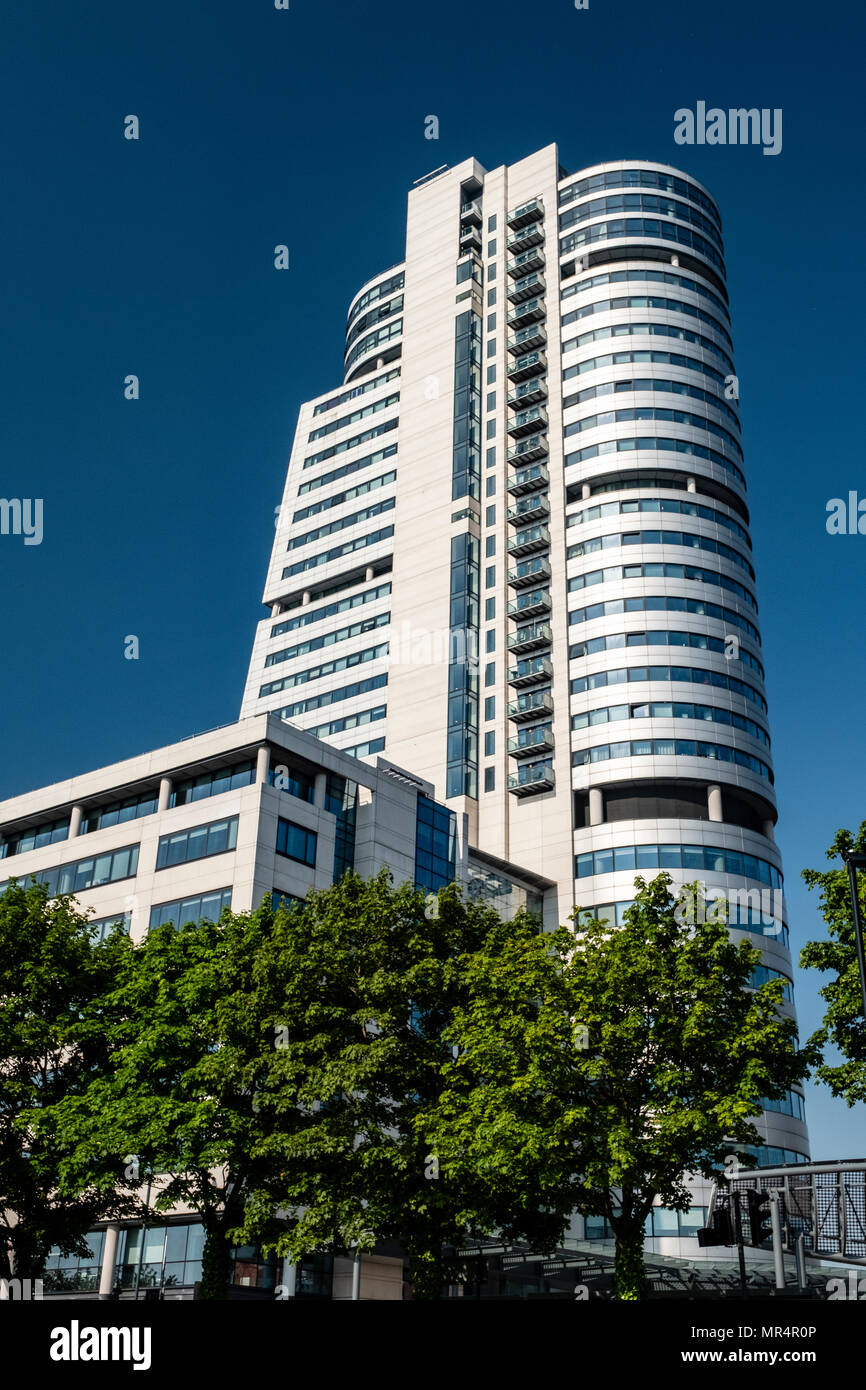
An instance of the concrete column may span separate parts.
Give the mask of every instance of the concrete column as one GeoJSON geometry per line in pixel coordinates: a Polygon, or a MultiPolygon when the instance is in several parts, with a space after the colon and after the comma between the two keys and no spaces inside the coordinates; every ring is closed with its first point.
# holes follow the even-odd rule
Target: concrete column
{"type": "Polygon", "coordinates": [[[583,483],[581,487],[581,495],[582,499],[588,499],[591,495],[591,488],[589,483],[583,483]]]}
{"type": "Polygon", "coordinates": [[[372,581],[375,576],[373,566],[367,566],[365,574],[365,578],[366,582],[372,581]]]}
{"type": "Polygon", "coordinates": [[[352,1271],[352,1301],[360,1301],[361,1262],[361,1257],[360,1253],[356,1251],[354,1255],[352,1271]]]}
{"type": "Polygon", "coordinates": [[[158,807],[158,811],[162,812],[168,809],[173,788],[172,779],[164,777],[160,782],[158,807]]]}
{"type": "Polygon", "coordinates": [[[697,492],[697,485],[695,477],[689,477],[687,480],[687,491],[693,493],[697,492]]]}
{"type": "Polygon", "coordinates": [[[292,1299],[296,1298],[297,1276],[297,1266],[287,1259],[282,1262],[281,1282],[287,1291],[287,1298],[292,1299]]]}
{"type": "Polygon", "coordinates": [[[270,750],[268,746],[264,745],[257,750],[256,772],[255,777],[256,784],[267,783],[270,766],[270,750]]]}
{"type": "Polygon", "coordinates": [[[715,822],[723,822],[722,793],[720,785],[710,785],[707,789],[708,812],[709,820],[715,822]]]}
{"type": "Polygon", "coordinates": [[[604,812],[603,795],[600,788],[589,788],[589,803],[590,825],[602,824],[604,821],[604,812]]]}
{"type": "Polygon", "coordinates": [[[83,815],[83,809],[80,805],[76,805],[71,808],[70,821],[68,836],[69,839],[77,838],[80,834],[83,815]]]}
{"type": "Polygon", "coordinates": [[[117,1259],[117,1251],[119,1231],[119,1224],[113,1223],[108,1226],[105,1234],[104,1251],[100,1274],[98,1296],[100,1300],[110,1300],[115,1281],[115,1271],[117,1259]]]}
{"type": "Polygon", "coordinates": [[[315,773],[314,784],[314,805],[319,808],[325,807],[325,802],[327,779],[327,774],[323,772],[315,773]]]}
{"type": "Polygon", "coordinates": [[[771,841],[774,841],[774,825],[772,820],[764,820],[762,826],[762,832],[765,837],[771,841]]]}
{"type": "Polygon", "coordinates": [[[308,605],[311,600],[311,590],[304,590],[302,597],[302,606],[308,605]]]}

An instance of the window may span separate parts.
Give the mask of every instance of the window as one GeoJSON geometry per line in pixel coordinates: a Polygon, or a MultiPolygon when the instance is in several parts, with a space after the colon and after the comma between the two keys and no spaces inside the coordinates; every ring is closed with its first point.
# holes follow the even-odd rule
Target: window
{"type": "Polygon", "coordinates": [[[231,851],[236,847],[238,818],[234,816],[170,835],[162,836],[159,841],[156,866],[157,870],[231,851]]]}
{"type": "Polygon", "coordinates": [[[495,238],[488,241],[487,252],[488,257],[496,255],[497,246],[497,242],[495,238]]]}
{"type": "Polygon", "coordinates": [[[69,816],[53,822],[34,827],[29,827],[11,835],[0,847],[0,857],[9,857],[19,853],[23,853],[54,843],[66,840],[68,836],[69,816]]]}
{"type": "MultiPolygon", "coordinates": [[[[496,312],[488,313],[487,320],[487,331],[492,332],[496,330],[496,312]]],[[[494,408],[495,404],[495,396],[493,399],[493,406],[488,401],[488,409],[494,408]]]]}
{"type": "Polygon", "coordinates": [[[496,635],[495,629],[491,628],[486,631],[485,642],[485,650],[489,653],[495,651],[496,645],[495,641],[496,635]]]}
{"type": "Polygon", "coordinates": [[[195,778],[180,782],[175,786],[171,800],[171,806],[179,806],[253,784],[255,776],[256,760],[249,759],[232,766],[214,769],[195,778]]]}
{"type": "Polygon", "coordinates": [[[91,919],[88,924],[96,942],[104,941],[112,932],[116,928],[121,929],[128,934],[131,922],[131,913],[122,913],[103,918],[91,919]]]}
{"type": "Polygon", "coordinates": [[[495,596],[485,599],[485,620],[490,620],[495,618],[495,609],[496,601],[495,596]]]}
{"type": "Polygon", "coordinates": [[[149,929],[171,922],[177,927],[190,923],[197,924],[204,920],[216,922],[223,910],[231,907],[232,891],[231,887],[221,889],[179,900],[171,901],[152,906],[149,921],[149,929]]]}
{"type": "Polygon", "coordinates": [[[291,688],[355,666],[385,656],[388,651],[388,644],[384,643],[374,647],[365,649],[292,674],[261,686],[259,694],[265,696],[282,690],[291,688]]]}
{"type": "Polygon", "coordinates": [[[496,407],[496,395],[495,391],[487,393],[486,407],[487,411],[493,411],[496,407]]]}
{"type": "Polygon", "coordinates": [[[488,281],[492,281],[496,279],[497,266],[495,262],[489,263],[487,274],[488,281]]]}
{"type": "Polygon", "coordinates": [[[392,537],[395,528],[391,525],[346,542],[338,546],[310,557],[302,561],[297,561],[283,569],[282,578],[288,578],[310,570],[378,543],[392,537]]]}
{"type": "Polygon", "coordinates": [[[487,229],[489,233],[495,231],[497,226],[497,214],[491,214],[488,218],[487,229]]]}
{"type": "Polygon", "coordinates": [[[305,613],[277,624],[271,628],[270,636],[273,638],[309,625],[335,615],[377,600],[391,593],[391,582],[386,582],[372,588],[305,613]]]}
{"type": "Polygon", "coordinates": [[[310,803],[314,802],[314,775],[292,767],[284,763],[277,762],[269,769],[268,782],[277,789],[310,803]]]}
{"type": "Polygon", "coordinates": [[[495,684],[495,662],[490,662],[485,665],[484,683],[486,688],[495,684]]]}
{"type": "Polygon", "coordinates": [[[496,578],[496,567],[495,566],[487,566],[485,569],[485,587],[490,588],[495,586],[496,578]]]}
{"type": "Polygon", "coordinates": [[[495,696],[485,697],[484,706],[484,718],[486,722],[495,718],[495,696]]]}
{"type": "Polygon", "coordinates": [[[486,438],[489,439],[495,438],[497,429],[496,420],[494,417],[487,420],[486,425],[486,438]]]}
{"type": "Polygon", "coordinates": [[[277,853],[293,860],[314,867],[316,860],[317,833],[280,817],[278,821],[276,848],[277,853]]]}
{"type": "Polygon", "coordinates": [[[486,478],[486,496],[489,497],[495,495],[496,489],[496,478],[493,473],[486,478]]]}
{"type": "Polygon", "coordinates": [[[496,364],[492,364],[487,367],[486,380],[488,385],[494,384],[496,381],[496,364]]]}
{"type": "Polygon", "coordinates": [[[494,445],[486,450],[486,467],[490,468],[495,466],[496,462],[496,449],[494,445]]]}
{"type": "Polygon", "coordinates": [[[417,887],[434,891],[454,881],[456,870],[456,814],[419,792],[417,800],[415,881],[417,887]]]}
{"type": "Polygon", "coordinates": [[[140,1226],[121,1230],[118,1243],[117,1281],[123,1289],[171,1287],[189,1287],[200,1281],[202,1276],[202,1256],[205,1239],[204,1227],[198,1222],[184,1222],[144,1228],[140,1226]]]}
{"type": "Polygon", "coordinates": [[[94,1292],[98,1291],[105,1236],[105,1231],[91,1231],[84,1237],[88,1252],[84,1255],[61,1254],[58,1247],[52,1247],[47,1257],[43,1279],[43,1290],[50,1293],[71,1292],[94,1292]]]}
{"type": "Polygon", "coordinates": [[[494,534],[485,538],[485,553],[486,557],[494,556],[496,552],[496,538],[494,534]]]}
{"type": "Polygon", "coordinates": [[[290,661],[352,638],[389,625],[390,621],[390,613],[386,612],[366,617],[338,629],[309,638],[300,643],[268,654],[264,663],[266,668],[290,661]]]}
{"type": "Polygon", "coordinates": [[[484,788],[485,792],[491,791],[495,789],[495,766],[489,766],[484,769],[484,788]]]}
{"type": "MultiPolygon", "coordinates": [[[[37,882],[46,885],[50,896],[77,892],[135,876],[138,864],[139,846],[135,845],[56,867],[35,872],[32,876],[37,882]]],[[[5,882],[0,888],[6,888],[5,882]]]]}
{"type": "Polygon", "coordinates": [[[463,283],[471,279],[475,280],[480,283],[481,279],[481,272],[480,267],[474,258],[469,258],[458,263],[456,280],[458,284],[463,283]]]}
{"type": "Polygon", "coordinates": [[[484,737],[484,750],[485,756],[493,756],[495,753],[495,731],[490,730],[485,732],[484,737]]]}
{"type": "Polygon", "coordinates": [[[487,344],[487,358],[493,357],[496,355],[497,347],[497,342],[495,338],[489,338],[487,344]]]}
{"type": "Polygon", "coordinates": [[[354,867],[355,838],[358,794],[357,784],[338,774],[329,773],[326,780],[325,793],[325,809],[336,816],[335,852],[333,870],[333,878],[336,883],[345,871],[354,867]]]}
{"type": "Polygon", "coordinates": [[[155,813],[158,808],[158,788],[87,811],[81,827],[82,834],[124,823],[130,820],[155,813]]]}

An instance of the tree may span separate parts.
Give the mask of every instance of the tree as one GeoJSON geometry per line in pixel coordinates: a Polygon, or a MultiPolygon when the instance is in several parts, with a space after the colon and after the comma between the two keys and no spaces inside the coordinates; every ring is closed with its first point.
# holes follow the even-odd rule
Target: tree
{"type": "Polygon", "coordinates": [[[806,1074],[811,1053],[797,1052],[795,1023],[780,1013],[781,981],[748,988],[761,954],[749,943],[733,944],[721,922],[681,923],[667,873],[649,882],[636,878],[637,897],[620,928],[594,920],[538,938],[520,932],[492,937],[466,967],[472,979],[471,998],[445,1030],[444,1038],[460,1050],[455,1068],[464,1080],[450,1084],[431,1122],[443,1172],[456,1175],[470,1168],[492,1177],[501,1173],[517,1188],[533,1174],[534,1192],[547,1195],[551,1218],[576,1210],[605,1217],[615,1233],[617,1297],[632,1300],[642,1294],[644,1225],[656,1198],[669,1208],[689,1209],[688,1173],[714,1176],[730,1143],[753,1144],[759,1137],[749,1118],[760,1111],[762,1097],[777,1098],[806,1074]]]}
{"type": "Polygon", "coordinates": [[[98,943],[86,917],[69,896],[49,900],[46,887],[33,883],[27,887],[13,880],[0,897],[0,1229],[0,1278],[33,1279],[42,1274],[49,1250],[56,1245],[63,1254],[87,1254],[84,1237],[97,1219],[131,1213],[135,1208],[131,1187],[113,1174],[108,1197],[103,1182],[110,1165],[104,1154],[97,1153],[75,1197],[60,1189],[65,1152],[53,1131],[53,1119],[63,1106],[82,1097],[95,1077],[110,1066],[111,1043],[102,1026],[98,1004],[130,950],[128,938],[119,930],[98,943]]]}
{"type": "Polygon", "coordinates": [[[117,977],[101,1005],[103,1025],[110,1044],[110,1063],[83,1091],[65,1099],[52,1118],[57,1141],[66,1151],[60,1166],[62,1189],[72,1195],[91,1185],[111,1195],[123,1165],[143,1182],[145,1175],[156,1180],[155,1210],[166,1211],[183,1202],[199,1215],[205,1231],[201,1297],[224,1298],[230,1276],[231,1230],[241,1222],[247,1186],[260,1180],[255,1154],[259,1123],[255,1098],[258,1081],[268,1059],[270,1042],[264,1015],[264,1001],[254,980],[257,958],[275,925],[270,900],[253,914],[224,913],[219,921],[160,926],[122,956],[117,977]],[[95,1181],[95,1169],[104,1153],[113,1160],[95,1181]]]}
{"type": "MultiPolygon", "coordinates": [[[[455,1009],[469,998],[464,962],[490,938],[508,930],[490,908],[464,901],[454,886],[441,890],[434,904],[408,884],[395,888],[385,871],[371,881],[347,873],[338,883],[279,916],[260,959],[261,981],[272,1001],[273,1053],[257,1099],[265,1124],[254,1152],[271,1178],[249,1195],[240,1239],[257,1240],[297,1263],[310,1251],[371,1250],[384,1241],[395,1241],[409,1254],[414,1298],[438,1298],[453,1272],[447,1251],[475,1233],[511,1225],[539,1238],[550,1229],[550,1217],[533,1205],[531,1190],[512,1191],[503,1172],[496,1181],[465,1167],[455,1183],[442,1174],[426,1121],[454,1071],[455,1059],[445,1037],[455,1009]]],[[[518,923],[517,928],[537,933],[537,927],[518,923]]]]}
{"type": "MultiPolygon", "coordinates": [[[[816,1077],[828,1086],[835,1097],[844,1099],[850,1107],[866,1099],[866,1022],[863,1015],[848,872],[844,865],[824,872],[808,869],[801,873],[810,889],[820,888],[821,911],[827,926],[829,939],[810,941],[801,949],[800,964],[803,969],[814,969],[835,976],[818,991],[827,1004],[822,1025],[812,1036],[810,1043],[823,1049],[828,1042],[837,1047],[845,1060],[835,1064],[823,1061],[816,1067],[816,1077]]],[[[866,824],[864,820],[855,839],[848,830],[839,830],[825,856],[831,860],[841,857],[843,851],[866,852],[866,824]]],[[[858,883],[862,917],[866,922],[866,887],[860,875],[858,883]]]]}

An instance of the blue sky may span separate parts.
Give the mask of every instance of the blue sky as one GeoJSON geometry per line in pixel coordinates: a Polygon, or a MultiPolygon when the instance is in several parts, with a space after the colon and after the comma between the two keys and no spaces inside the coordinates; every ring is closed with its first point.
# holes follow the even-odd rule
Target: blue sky
{"type": "MultiPolygon", "coordinates": [[[[339,383],[345,307],[363,280],[402,258],[406,190],[423,173],[473,154],[490,169],[555,140],[568,170],[623,156],[671,161],[708,184],[723,212],[745,441],[793,947],[823,928],[798,870],[821,866],[836,829],[864,818],[864,536],[828,536],[826,501],[866,487],[857,416],[863,353],[862,8],[832,3],[695,6],[694,0],[594,0],[581,12],[568,0],[354,4],[293,0],[287,13],[265,0],[149,0],[147,5],[6,0],[0,68],[0,176],[3,198],[2,496],[44,498],[44,543],[0,535],[0,641],[3,645],[1,798],[236,718],[299,402],[339,383]],[[783,109],[783,151],[768,158],[756,147],[678,147],[673,140],[675,109],[707,105],[783,109]],[[123,117],[133,112],[142,122],[139,142],[123,139],[123,117]],[[275,244],[290,245],[291,271],[273,270],[275,244]],[[141,377],[141,400],[123,400],[126,374],[141,377]],[[139,636],[140,660],[123,659],[126,635],[139,636]],[[423,138],[426,115],[439,116],[439,141],[423,138]]],[[[810,1087],[807,1112],[817,1158],[866,1154],[864,1116],[810,1087]]],[[[797,972],[797,1002],[804,1031],[820,1021],[817,980],[797,972]]]]}

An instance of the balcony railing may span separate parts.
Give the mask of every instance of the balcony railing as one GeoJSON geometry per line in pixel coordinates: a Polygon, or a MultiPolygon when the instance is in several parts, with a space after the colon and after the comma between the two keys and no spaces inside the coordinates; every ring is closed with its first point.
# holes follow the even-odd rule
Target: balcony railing
{"type": "Polygon", "coordinates": [[[544,212],[543,201],[539,198],[535,198],[508,213],[506,220],[510,228],[516,229],[543,218],[544,212]]]}
{"type": "Polygon", "coordinates": [[[509,392],[507,396],[507,404],[514,408],[528,406],[546,400],[548,393],[546,379],[542,374],[520,383],[514,390],[509,392]]]}
{"type": "Polygon", "coordinates": [[[540,766],[533,764],[528,764],[515,773],[508,776],[508,791],[519,796],[540,792],[552,789],[556,783],[552,767],[540,766]]]}
{"type": "Polygon", "coordinates": [[[535,464],[528,467],[522,468],[511,474],[507,482],[507,490],[514,496],[521,496],[528,493],[545,488],[549,483],[549,473],[547,467],[543,464],[535,464]]]}
{"type": "Polygon", "coordinates": [[[544,318],[546,311],[544,300],[540,298],[532,298],[518,305],[508,313],[508,324],[515,327],[527,326],[544,318]]]}
{"type": "Polygon", "coordinates": [[[544,353],[535,351],[523,354],[510,363],[507,369],[507,374],[510,380],[519,382],[547,371],[547,360],[544,353]]]}
{"type": "Polygon", "coordinates": [[[513,281],[507,288],[507,296],[510,301],[515,304],[528,300],[535,296],[544,296],[546,289],[545,277],[541,272],[536,271],[531,274],[526,275],[513,281]]]}
{"type": "Polygon", "coordinates": [[[510,277],[517,278],[525,275],[532,271],[543,269],[545,259],[543,252],[539,246],[533,246],[507,262],[507,272],[510,277]]]}
{"type": "Polygon", "coordinates": [[[545,623],[532,623],[509,634],[507,640],[507,648],[510,653],[520,654],[532,651],[545,646],[550,646],[552,642],[552,631],[549,625],[545,623]]]}
{"type": "Polygon", "coordinates": [[[543,406],[536,405],[519,412],[509,420],[506,427],[507,433],[513,437],[517,437],[530,434],[541,429],[547,429],[548,423],[547,413],[543,406]]]}
{"type": "Polygon", "coordinates": [[[507,462],[513,462],[519,461],[528,463],[546,456],[549,452],[548,441],[544,435],[536,435],[521,440],[518,444],[509,448],[507,452],[507,462]]]}
{"type": "Polygon", "coordinates": [[[518,228],[507,238],[507,250],[516,254],[532,246],[538,245],[544,241],[544,230],[541,222],[532,222],[518,228]]]}
{"type": "Polygon", "coordinates": [[[461,222],[473,222],[476,226],[481,227],[483,221],[482,210],[482,204],[480,199],[474,199],[461,205],[460,212],[460,216],[461,222]]]}
{"type": "Polygon", "coordinates": [[[518,696],[516,700],[509,702],[507,709],[508,718],[513,722],[517,723],[539,717],[546,713],[553,713],[553,700],[550,691],[536,691],[518,696]]]}
{"type": "Polygon", "coordinates": [[[547,526],[535,526],[524,530],[520,530],[508,540],[507,548],[508,552],[515,556],[527,555],[539,550],[549,548],[550,542],[550,534],[547,526]]]}
{"type": "Polygon", "coordinates": [[[480,253],[482,246],[481,233],[477,227],[473,226],[467,226],[461,229],[459,243],[461,252],[474,249],[480,253]]]}
{"type": "Polygon", "coordinates": [[[545,656],[538,656],[518,661],[515,667],[509,668],[507,677],[508,683],[518,688],[529,686],[552,679],[553,668],[549,659],[545,656]]]}
{"type": "Polygon", "coordinates": [[[522,732],[516,737],[509,738],[507,742],[507,751],[510,756],[517,758],[530,757],[539,753],[548,751],[554,747],[554,737],[552,731],[548,729],[529,729],[522,732]]]}
{"type": "Polygon", "coordinates": [[[550,611],[551,605],[551,598],[548,589],[535,589],[519,595],[517,599],[510,601],[507,606],[508,617],[523,619],[539,616],[550,611]]]}
{"type": "Polygon", "coordinates": [[[531,494],[520,499],[517,506],[508,508],[507,519],[509,523],[516,526],[525,525],[545,519],[549,514],[549,504],[547,496],[540,494],[531,494]]]}
{"type": "Polygon", "coordinates": [[[507,345],[509,353],[516,357],[521,357],[531,349],[543,347],[547,341],[547,335],[546,330],[542,324],[536,321],[528,325],[508,338],[507,345]]]}
{"type": "Polygon", "coordinates": [[[543,556],[537,555],[532,558],[522,561],[516,567],[508,571],[507,578],[509,586],[518,590],[551,578],[551,566],[549,560],[543,556]]]}

